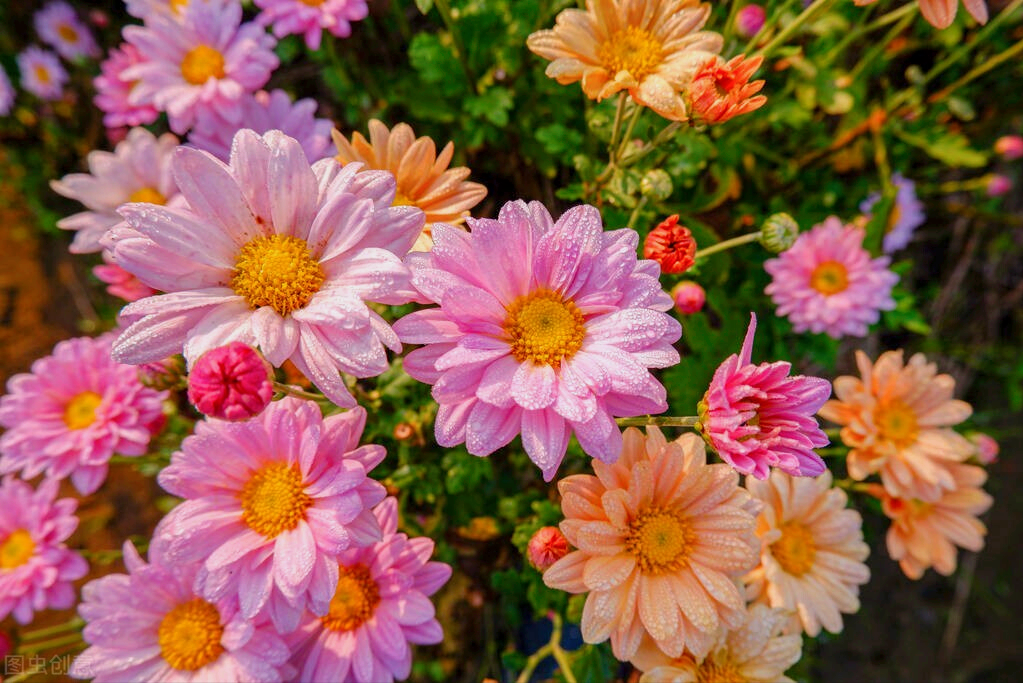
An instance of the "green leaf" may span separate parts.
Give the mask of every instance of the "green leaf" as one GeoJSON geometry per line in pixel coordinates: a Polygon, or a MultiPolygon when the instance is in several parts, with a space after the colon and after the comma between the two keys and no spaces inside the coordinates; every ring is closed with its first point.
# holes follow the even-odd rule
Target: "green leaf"
{"type": "Polygon", "coordinates": [[[432,9],[433,5],[433,0],[415,0],[415,3],[420,12],[425,15],[432,9]]]}
{"type": "Polygon", "coordinates": [[[924,136],[896,129],[896,135],[905,142],[919,148],[935,159],[942,162],[951,167],[977,168],[987,165],[988,155],[970,147],[968,139],[963,135],[957,133],[945,132],[940,133],[932,139],[924,136]]]}

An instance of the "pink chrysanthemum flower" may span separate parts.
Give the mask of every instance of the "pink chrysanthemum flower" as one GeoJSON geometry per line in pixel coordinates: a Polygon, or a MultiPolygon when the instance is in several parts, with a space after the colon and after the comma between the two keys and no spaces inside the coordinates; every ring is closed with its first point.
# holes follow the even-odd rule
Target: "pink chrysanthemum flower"
{"type": "Polygon", "coordinates": [[[162,402],[167,395],[142,386],[134,367],[118,364],[111,359],[110,350],[114,335],[108,334],[97,338],[77,338],[57,343],[51,355],[33,362],[30,373],[16,374],[7,383],[8,394],[0,398],[0,424],[7,429],[0,439],[0,474],[20,471],[24,478],[30,479],[42,473],[57,479],[70,478],[76,489],[84,495],[94,492],[106,477],[111,455],[137,456],[145,454],[152,435],[163,423],[162,402]]]}
{"type": "Polygon", "coordinates": [[[559,527],[576,549],[544,572],[545,585],[573,593],[588,593],[580,621],[584,641],[599,644],[610,637],[613,652],[620,661],[634,656],[645,633],[670,657],[680,657],[686,649],[700,657],[707,655],[721,627],[738,628],[746,618],[745,600],[734,581],[756,566],[759,544],[754,532],[757,505],[746,491],[738,486],[738,475],[726,464],[707,465],[704,441],[690,432],[669,444],[656,428],[648,428],[646,437],[637,429],[626,430],[621,456],[614,465],[593,461],[595,475],[573,475],[558,482],[565,519],[559,527]]]}
{"type": "Polygon", "coordinates": [[[5,70],[0,66],[0,116],[7,116],[13,107],[16,97],[16,93],[5,70]]]}
{"type": "MultiPolygon", "coordinates": [[[[918,226],[924,223],[926,217],[923,210],[923,204],[918,198],[915,191],[915,183],[895,172],[892,177],[892,182],[897,191],[894,205],[889,216],[883,239],[882,249],[886,253],[891,253],[905,247],[909,242],[918,226]]],[[[859,209],[871,219],[870,211],[882,197],[879,193],[873,193],[859,205],[859,209]]]]}
{"type": "Polygon", "coordinates": [[[362,20],[369,14],[366,0],[255,0],[255,4],[263,10],[256,20],[266,27],[272,25],[273,34],[279,38],[293,34],[302,34],[309,50],[319,50],[323,29],[342,39],[351,35],[351,22],[362,20]]]}
{"type": "Polygon", "coordinates": [[[71,6],[65,2],[59,0],[48,3],[34,15],[35,28],[41,40],[55,49],[59,55],[68,60],[73,60],[79,57],[98,57],[100,53],[94,38],[88,28],[80,20],[71,6]]]}
{"type": "Polygon", "coordinates": [[[237,594],[245,618],[267,614],[282,633],[295,630],[306,608],[319,615],[326,614],[338,580],[337,555],[350,547],[366,546],[380,539],[380,528],[370,508],[385,497],[384,487],[366,476],[386,456],[382,446],[358,446],[367,415],[361,407],[323,419],[316,403],[288,397],[273,403],[257,417],[244,422],[209,420],[198,423],[194,434],[187,437],[157,480],[169,493],[186,499],[162,520],[152,541],[174,562],[202,562],[195,587],[211,600],[237,594]]]}
{"type": "Polygon", "coordinates": [[[665,313],[673,304],[658,282],[660,269],[654,261],[637,261],[638,234],[628,229],[603,232],[599,211],[590,205],[571,208],[556,223],[541,204],[506,203],[497,220],[469,218],[470,234],[440,223],[436,226],[434,251],[408,255],[415,286],[438,307],[413,313],[394,324],[404,342],[427,345],[405,356],[404,367],[412,377],[433,385],[433,396],[440,404],[435,427],[438,443],[448,448],[464,441],[470,453],[486,456],[521,434],[525,450],[550,482],[559,466],[573,432],[586,452],[609,463],[616,459],[623,443],[614,417],[661,413],[667,408],[665,389],[647,369],[674,365],[680,358],[672,345],[681,335],[680,323],[665,313]]]}
{"type": "Polygon", "coordinates": [[[800,235],[793,246],[778,257],[767,261],[764,267],[773,279],[765,290],[777,306],[777,315],[788,317],[796,332],[823,332],[836,339],[846,335],[865,336],[869,325],[879,321],[881,310],[892,310],[896,306],[890,292],[899,278],[887,268],[890,260],[887,256],[873,259],[863,247],[864,230],[854,226],[844,226],[837,217],[829,217],[825,222],[800,235]]]}
{"type": "Polygon", "coordinates": [[[155,290],[143,284],[133,275],[111,261],[109,254],[103,253],[105,264],[94,266],[92,270],[94,276],[107,285],[106,290],[108,294],[118,297],[128,302],[135,301],[156,294],[155,290]]]}
{"type": "Polygon", "coordinates": [[[407,253],[423,226],[423,212],[414,207],[392,207],[396,182],[388,172],[359,172],[358,163],[343,168],[330,158],[310,166],[298,142],[274,130],[261,137],[246,129],[237,134],[228,166],[198,149],[180,148],[171,165],[188,209],[135,204],[121,208],[128,225],[107,234],[118,264],[164,294],[129,304],[120,315],[130,325],[115,344],[115,358],[135,364],[159,360],[182,350],[190,363],[207,350],[235,340],[257,347],[275,367],[290,359],[331,401],[346,408],[357,405],[338,371],[362,377],[377,376],[389,367],[384,345],[398,353],[402,345],[388,324],[366,302],[400,305],[413,299],[409,270],[398,257],[407,253]]]}
{"type": "Polygon", "coordinates": [[[58,181],[51,181],[51,187],[57,193],[83,203],[88,210],[57,221],[58,228],[77,232],[69,250],[74,254],[102,251],[100,240],[110,228],[122,221],[116,210],[126,202],[146,202],[152,204],[165,204],[177,195],[177,188],[169,170],[172,154],[179,140],[169,133],[156,137],[146,129],[139,127],[131,130],[126,139],[118,144],[113,152],[91,151],[87,157],[90,173],[75,173],[67,175],[58,181]]]}
{"type": "Polygon", "coordinates": [[[317,103],[312,98],[305,98],[293,103],[289,94],[279,89],[271,92],[261,91],[254,94],[246,94],[240,99],[241,115],[239,122],[226,121],[211,110],[199,110],[195,127],[189,135],[188,141],[191,145],[209,152],[225,162],[229,159],[232,141],[237,131],[243,128],[251,129],[260,134],[276,129],[298,140],[309,161],[316,161],[332,155],[331,135],[332,125],[331,120],[315,118],[317,103]]]}
{"type": "Polygon", "coordinates": [[[106,60],[101,63],[101,74],[94,79],[96,94],[93,101],[104,114],[103,123],[107,128],[116,128],[122,126],[140,126],[152,123],[158,118],[158,111],[150,104],[135,104],[131,102],[131,94],[138,82],[123,77],[125,70],[146,60],[143,54],[133,45],[124,42],[120,47],[111,50],[106,60]]]}
{"type": "Polygon", "coordinates": [[[752,365],[751,360],[752,345],[756,327],[756,317],[751,313],[751,321],[740,353],[729,357],[718,367],[700,406],[700,426],[704,437],[719,456],[741,473],[765,480],[772,466],[795,476],[816,476],[825,471],[824,461],[812,450],[827,445],[829,441],[814,416],[831,394],[830,382],[822,378],[790,375],[791,364],[785,361],[752,365]]]}
{"type": "Polygon", "coordinates": [[[179,21],[185,7],[189,4],[189,0],[123,0],[128,14],[147,22],[154,16],[168,17],[179,21]]]}
{"type": "Polygon", "coordinates": [[[156,549],[150,548],[148,565],[139,555],[129,540],[123,545],[123,558],[128,574],[112,574],[89,582],[84,588],[79,613],[86,622],[82,637],[90,646],[74,660],[70,672],[71,677],[102,683],[126,681],[173,681],[181,683],[201,683],[211,681],[222,683],[276,683],[290,679],[293,669],[287,664],[290,649],[266,620],[254,622],[241,614],[235,597],[207,600],[192,589],[198,565],[183,565],[165,558],[156,549]]]}
{"type": "Polygon", "coordinates": [[[384,499],[373,511],[383,531],[383,539],[369,547],[348,550],[341,554],[338,581],[327,613],[321,617],[309,617],[292,638],[294,654],[292,661],[299,671],[297,680],[313,683],[387,683],[408,678],[411,670],[412,654],[409,644],[430,645],[440,643],[444,635],[429,598],[451,577],[451,566],[430,560],[435,542],[423,537],[409,539],[406,534],[397,532],[398,512],[397,499],[384,499]]]}
{"type": "Polygon", "coordinates": [[[255,23],[242,24],[242,3],[223,0],[190,0],[181,11],[180,22],[168,15],[154,14],[148,17],[146,26],[129,26],[124,29],[124,38],[151,59],[125,69],[122,75],[126,80],[138,81],[129,98],[132,104],[151,104],[159,110],[167,112],[171,129],[181,135],[194,124],[197,111],[210,108],[227,121],[238,123],[241,115],[240,99],[245,92],[253,92],[264,85],[279,62],[273,50],[276,41],[255,23]]]}
{"type": "Polygon", "coordinates": [[[229,420],[244,420],[260,414],[270,402],[274,394],[272,368],[252,347],[240,342],[232,342],[224,346],[207,351],[194,364],[188,376],[188,398],[201,413],[210,417],[229,420]]]}
{"type": "Polygon", "coordinates": [[[73,515],[78,502],[70,497],[55,501],[59,483],[54,479],[47,479],[35,490],[27,483],[8,475],[0,483],[0,564],[0,621],[12,613],[19,623],[26,624],[33,620],[34,612],[49,608],[66,609],[74,605],[75,593],[72,582],[83,577],[89,571],[86,561],[63,543],[77,527],[78,519],[73,515]]]}
{"type": "Polygon", "coordinates": [[[55,54],[35,46],[30,46],[16,56],[19,67],[21,86],[30,93],[43,100],[52,101],[59,100],[63,94],[63,90],[69,79],[66,71],[55,54]]]}

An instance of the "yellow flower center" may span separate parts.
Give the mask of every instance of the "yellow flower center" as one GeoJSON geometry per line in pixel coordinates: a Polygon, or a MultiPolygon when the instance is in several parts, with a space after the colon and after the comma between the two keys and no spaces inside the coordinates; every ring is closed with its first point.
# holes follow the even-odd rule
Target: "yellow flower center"
{"type": "Polygon", "coordinates": [[[347,631],[355,629],[372,616],[376,607],[380,603],[379,587],[372,577],[369,568],[361,564],[350,567],[341,566],[337,587],[329,606],[329,613],[320,620],[324,627],[336,631],[347,631]]]}
{"type": "Polygon", "coordinates": [[[750,680],[741,674],[738,666],[722,653],[717,653],[707,657],[698,667],[696,679],[697,683],[746,683],[750,680]]]}
{"type": "Polygon", "coordinates": [[[637,26],[628,26],[612,35],[597,48],[597,56],[604,67],[613,75],[620,71],[627,71],[637,81],[641,81],[648,75],[654,72],[663,60],[662,44],[649,32],[637,26]]]}
{"type": "Polygon", "coordinates": [[[826,296],[836,294],[848,288],[848,271],[842,263],[835,261],[826,261],[817,266],[812,273],[810,279],[810,286],[826,296]]]}
{"type": "Polygon", "coordinates": [[[45,85],[50,83],[51,79],[50,75],[48,71],[45,67],[41,65],[34,66],[34,72],[37,80],[41,83],[45,85]]]}
{"type": "Polygon", "coordinates": [[[687,565],[688,549],[696,539],[688,522],[675,511],[658,508],[650,508],[637,517],[629,526],[625,543],[627,548],[637,559],[637,563],[643,572],[649,574],[661,574],[677,572],[687,565]]]}
{"type": "Polygon", "coordinates": [[[312,255],[305,241],[297,237],[275,234],[267,237],[257,237],[243,246],[237,258],[231,286],[235,292],[244,298],[251,308],[269,306],[282,316],[304,307],[320,288],[326,277],[320,264],[312,255]]]}
{"type": "Polygon", "coordinates": [[[816,548],[812,532],[805,526],[797,522],[789,522],[778,527],[782,534],[780,539],[770,545],[772,555],[786,573],[795,576],[801,576],[810,570],[813,566],[816,553],[816,548]]]}
{"type": "Polygon", "coordinates": [[[158,640],[161,650],[161,655],[170,666],[177,670],[195,671],[217,660],[224,651],[221,641],[224,629],[220,622],[220,615],[215,606],[198,597],[178,605],[165,615],[160,624],[158,631],[158,640]]]}
{"type": "Polygon", "coordinates": [[[28,562],[33,555],[36,546],[29,532],[24,529],[15,529],[0,545],[0,569],[4,570],[16,568],[28,562]]]}
{"type": "Polygon", "coordinates": [[[323,4],[326,0],[299,0],[305,5],[313,7],[317,7],[323,4]]]}
{"type": "Polygon", "coordinates": [[[297,466],[281,462],[269,464],[255,471],[239,495],[243,512],[242,521],[255,531],[271,539],[284,531],[294,529],[305,516],[306,511],[312,504],[312,499],[305,491],[301,472],[297,466]]]}
{"type": "Polygon", "coordinates": [[[512,354],[520,363],[529,360],[538,365],[546,364],[558,368],[562,360],[571,358],[581,347],[585,333],[584,317],[573,302],[564,300],[560,294],[546,289],[539,289],[529,294],[519,297],[507,307],[507,316],[503,326],[510,341],[512,354]]]}
{"type": "Polygon", "coordinates": [[[163,194],[154,188],[150,187],[142,187],[131,194],[127,200],[128,202],[147,203],[161,205],[166,204],[166,199],[163,194]]]}
{"type": "Polygon", "coordinates": [[[78,34],[71,25],[63,24],[57,28],[58,35],[66,42],[73,43],[78,40],[78,34]]]}
{"type": "Polygon", "coordinates": [[[221,78],[225,76],[223,55],[216,49],[207,45],[199,45],[187,52],[181,64],[181,74],[187,82],[194,85],[202,85],[210,78],[221,78]]]}
{"type": "Polygon", "coordinates": [[[399,190],[397,190],[392,205],[393,206],[414,206],[415,202],[412,200],[405,194],[399,190]]]}
{"type": "Polygon", "coordinates": [[[915,441],[918,433],[918,425],[915,413],[912,408],[900,401],[896,400],[884,405],[880,405],[875,410],[874,420],[882,438],[890,441],[900,448],[910,445],[915,441]]]}
{"type": "Polygon", "coordinates": [[[179,14],[181,10],[187,7],[188,3],[188,0],[169,0],[170,7],[175,14],[179,14]]]}
{"type": "Polygon", "coordinates": [[[72,430],[82,429],[92,424],[95,420],[95,412],[102,402],[102,396],[89,390],[76,395],[66,406],[63,419],[68,428],[72,430]]]}

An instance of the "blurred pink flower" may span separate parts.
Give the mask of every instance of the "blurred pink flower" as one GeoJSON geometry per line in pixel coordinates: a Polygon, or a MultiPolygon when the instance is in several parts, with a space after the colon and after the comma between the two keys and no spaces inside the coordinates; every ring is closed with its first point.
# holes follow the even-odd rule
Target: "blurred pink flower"
{"type": "Polygon", "coordinates": [[[55,49],[60,56],[69,61],[81,57],[99,57],[100,51],[88,27],[81,21],[72,7],[61,0],[55,0],[46,4],[44,8],[35,13],[33,19],[35,28],[41,40],[55,49]]]}
{"type": "Polygon", "coordinates": [[[364,19],[368,14],[368,7],[365,0],[255,0],[255,5],[263,10],[256,20],[265,26],[272,26],[273,34],[279,38],[293,34],[302,34],[309,50],[319,50],[323,30],[327,30],[335,36],[342,38],[348,37],[351,33],[351,22],[364,19]]]}
{"type": "Polygon", "coordinates": [[[689,315],[701,311],[705,305],[706,295],[704,288],[696,282],[690,281],[681,281],[671,290],[671,294],[676,310],[683,314],[689,315]]]}
{"type": "Polygon", "coordinates": [[[986,192],[989,197],[998,197],[1006,194],[1012,189],[1013,185],[1012,181],[1008,176],[1001,174],[992,174],[986,187],[986,192]]]}
{"type": "Polygon", "coordinates": [[[110,295],[118,297],[128,302],[132,302],[156,294],[156,291],[140,282],[135,276],[109,261],[109,255],[104,253],[105,264],[94,266],[92,272],[99,280],[109,285],[106,290],[110,295]]]}
{"type": "Polygon", "coordinates": [[[765,23],[766,17],[766,12],[763,6],[756,4],[749,4],[742,7],[737,13],[735,17],[735,26],[738,34],[745,38],[751,38],[759,32],[765,23]]]}
{"type": "Polygon", "coordinates": [[[995,152],[999,154],[1006,160],[1015,160],[1023,157],[1023,136],[1017,135],[1009,135],[1001,137],[995,142],[994,147],[995,152]]]}
{"type": "Polygon", "coordinates": [[[96,94],[93,101],[104,114],[103,123],[109,128],[147,125],[154,122],[159,115],[157,109],[150,104],[135,104],[131,102],[131,94],[138,82],[122,77],[125,70],[146,60],[136,46],[124,42],[119,48],[112,49],[107,58],[101,64],[101,74],[94,79],[96,94]]]}
{"type": "Polygon", "coordinates": [[[224,346],[207,351],[194,363],[188,377],[188,397],[198,410],[206,416],[233,421],[248,419],[261,413],[271,401],[274,392],[272,368],[252,347],[240,342],[232,342],[224,346]]]}
{"type": "Polygon", "coordinates": [[[12,109],[16,98],[16,93],[5,70],[0,66],[0,116],[7,116],[12,109]]]}
{"type": "Polygon", "coordinates": [[[997,461],[1000,448],[998,442],[988,434],[978,432],[969,435],[968,438],[975,448],[975,456],[980,463],[984,465],[990,465],[997,461]]]}
{"type": "Polygon", "coordinates": [[[69,76],[57,57],[51,52],[32,45],[17,55],[17,62],[19,66],[21,87],[30,93],[43,100],[52,101],[58,100],[62,97],[64,87],[69,80],[69,76]]]}

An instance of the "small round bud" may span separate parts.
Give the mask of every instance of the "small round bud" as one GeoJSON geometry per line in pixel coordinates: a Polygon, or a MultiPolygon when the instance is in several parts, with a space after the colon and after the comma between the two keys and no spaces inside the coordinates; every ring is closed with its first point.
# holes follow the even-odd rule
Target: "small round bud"
{"type": "Polygon", "coordinates": [[[777,213],[769,217],[762,226],[759,242],[769,251],[773,253],[780,253],[790,248],[794,244],[799,233],[799,225],[788,213],[777,213]]]}
{"type": "Polygon", "coordinates": [[[661,169],[653,169],[645,173],[640,183],[641,194],[655,201],[662,201],[668,198],[672,194],[673,188],[672,180],[668,173],[661,169]]]}
{"type": "Polygon", "coordinates": [[[766,19],[766,12],[763,6],[755,4],[750,4],[741,8],[736,15],[735,24],[736,30],[739,35],[745,38],[750,38],[757,34],[762,28],[766,19]]]}
{"type": "Polygon", "coordinates": [[[994,197],[1001,196],[1009,192],[1012,187],[1012,183],[1011,179],[1004,175],[998,174],[994,174],[990,179],[987,185],[986,190],[988,197],[994,197]]]}
{"type": "Polygon", "coordinates": [[[695,282],[689,281],[682,281],[673,288],[671,294],[676,310],[684,314],[691,314],[699,312],[705,304],[706,296],[704,288],[695,282]]]}
{"type": "Polygon", "coordinates": [[[186,368],[183,356],[175,355],[159,361],[137,365],[137,372],[140,383],[149,388],[159,391],[179,389],[186,387],[186,368]]]}
{"type": "Polygon", "coordinates": [[[262,413],[273,397],[272,368],[262,356],[251,347],[241,342],[233,342],[204,353],[194,364],[188,378],[188,397],[200,412],[210,417],[232,421],[248,419],[262,413]]]}
{"type": "Polygon", "coordinates": [[[533,566],[540,571],[544,571],[569,552],[569,543],[558,527],[548,526],[541,528],[534,533],[527,546],[528,559],[533,566]]]}
{"type": "Polygon", "coordinates": [[[988,465],[997,461],[1000,448],[998,442],[990,436],[984,433],[976,432],[968,436],[969,441],[974,445],[975,449],[974,455],[981,464],[988,465]]]}
{"type": "Polygon", "coordinates": [[[668,274],[679,274],[684,272],[694,265],[697,245],[689,229],[682,225],[678,225],[678,215],[672,215],[663,221],[648,234],[644,243],[644,258],[651,259],[657,262],[661,267],[662,272],[668,274]]]}
{"type": "Polygon", "coordinates": [[[402,422],[394,426],[393,435],[396,440],[403,441],[413,438],[416,433],[415,427],[410,422],[402,422]]]}
{"type": "Polygon", "coordinates": [[[1015,135],[1001,136],[995,143],[993,150],[1007,160],[1014,160],[1023,157],[1023,136],[1015,135]]]}

